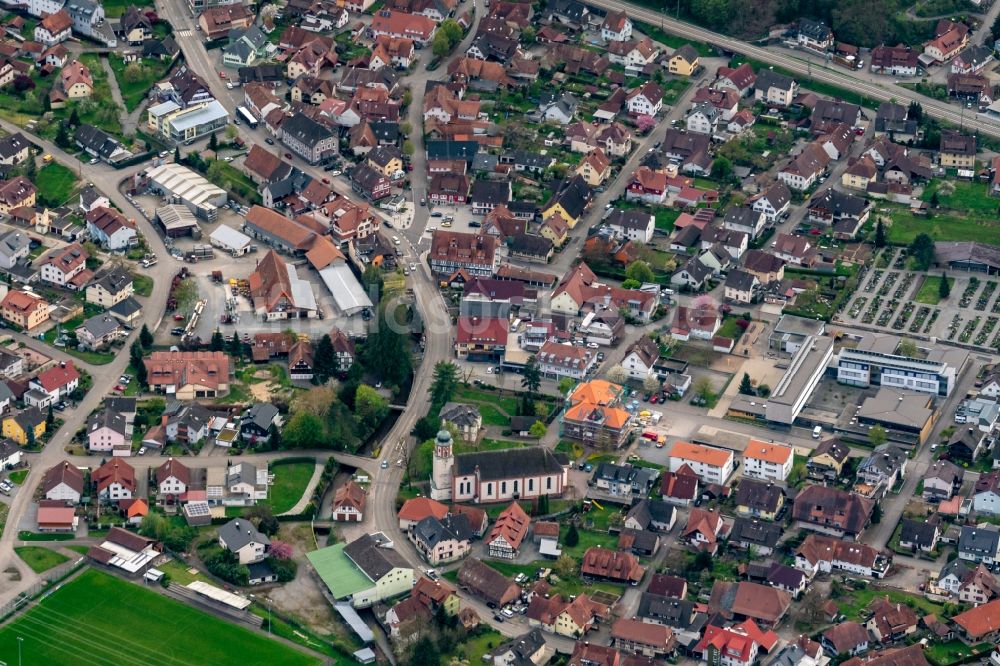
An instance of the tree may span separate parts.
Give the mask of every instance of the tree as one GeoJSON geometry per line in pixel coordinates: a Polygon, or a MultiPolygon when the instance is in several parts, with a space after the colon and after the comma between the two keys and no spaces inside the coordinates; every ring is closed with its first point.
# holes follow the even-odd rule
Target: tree
{"type": "Polygon", "coordinates": [[[732,174],[732,170],[733,168],[731,160],[724,156],[717,156],[712,165],[712,175],[720,180],[727,180],[732,174]]]}
{"type": "Polygon", "coordinates": [[[147,376],[147,372],[144,363],[140,360],[138,364],[134,364],[133,367],[135,371],[136,380],[140,386],[146,386],[148,377],[147,376]]]}
{"type": "Polygon", "coordinates": [[[443,30],[439,29],[434,36],[432,43],[432,52],[435,57],[442,58],[447,55],[450,50],[452,45],[450,40],[443,30]]]}
{"type": "Polygon", "coordinates": [[[434,405],[441,406],[450,401],[458,385],[458,379],[459,367],[452,362],[448,361],[442,361],[435,364],[432,384],[431,387],[431,400],[434,405]]]}
{"type": "Polygon", "coordinates": [[[17,92],[21,93],[35,88],[35,83],[29,76],[22,74],[15,75],[13,82],[14,88],[17,92]]]}
{"type": "Polygon", "coordinates": [[[800,607],[803,620],[808,623],[814,625],[823,623],[826,615],[823,605],[827,602],[825,597],[816,587],[810,586],[802,598],[800,607]]]}
{"type": "Polygon", "coordinates": [[[130,347],[130,364],[134,367],[143,366],[144,350],[140,340],[135,340],[130,347]]]}
{"type": "Polygon", "coordinates": [[[525,365],[521,381],[521,385],[528,394],[529,399],[540,390],[541,382],[541,375],[536,356],[532,355],[525,365]]]}
{"type": "Polygon", "coordinates": [[[950,294],[950,284],[948,279],[945,273],[942,273],[939,284],[939,297],[943,300],[948,298],[950,294]]]}
{"type": "Polygon", "coordinates": [[[623,384],[628,378],[628,372],[622,365],[614,365],[608,370],[607,375],[608,382],[609,381],[616,384],[623,384]]]}
{"type": "Polygon", "coordinates": [[[643,381],[643,387],[644,391],[651,393],[658,392],[661,388],[661,383],[658,377],[654,374],[649,374],[643,381]]]}
{"type": "Polygon", "coordinates": [[[879,524],[881,521],[883,515],[883,511],[880,503],[875,503],[872,511],[871,520],[872,524],[879,524]]]}
{"type": "Polygon", "coordinates": [[[148,349],[152,346],[154,339],[152,334],[149,330],[146,324],[142,325],[139,336],[139,341],[143,349],[148,349]]]}
{"type": "Polygon", "coordinates": [[[454,19],[448,18],[441,23],[439,27],[439,31],[444,33],[452,44],[457,44],[461,39],[463,31],[460,25],[454,19]]]}
{"type": "Polygon", "coordinates": [[[362,350],[363,360],[367,369],[373,374],[387,384],[397,387],[402,385],[412,372],[412,361],[405,338],[402,332],[405,322],[390,320],[389,316],[394,313],[388,309],[387,301],[380,306],[380,316],[376,317],[368,338],[362,350]]]}
{"type": "Polygon", "coordinates": [[[241,359],[244,351],[244,345],[238,332],[234,329],[232,336],[232,338],[228,344],[228,353],[235,359],[241,359]]]}
{"type": "Polygon", "coordinates": [[[656,118],[648,114],[639,114],[636,119],[636,124],[639,134],[644,135],[651,131],[657,124],[656,118]]]}
{"type": "Polygon", "coordinates": [[[564,542],[564,545],[569,548],[577,546],[579,542],[579,534],[575,523],[571,523],[566,535],[564,542]]]}
{"type": "Polygon", "coordinates": [[[920,271],[926,271],[934,261],[935,257],[934,248],[934,241],[929,235],[922,233],[915,237],[909,248],[909,254],[913,259],[914,265],[914,269],[920,271]]]}
{"type": "Polygon", "coordinates": [[[69,122],[70,127],[76,128],[80,124],[80,120],[78,110],[74,105],[70,115],[69,122]]]}
{"type": "Polygon", "coordinates": [[[544,422],[540,421],[535,421],[530,428],[529,431],[530,436],[536,439],[540,439],[546,435],[547,428],[544,422]]]}
{"type": "Polygon", "coordinates": [[[218,139],[217,134],[213,132],[210,136],[208,143],[208,148],[215,153],[218,149],[218,139]]]}
{"type": "Polygon", "coordinates": [[[432,638],[424,633],[416,642],[413,647],[411,655],[407,663],[410,666],[440,666],[441,662],[441,654],[432,638]]]}
{"type": "Polygon", "coordinates": [[[52,403],[48,404],[48,409],[46,419],[46,430],[51,431],[54,425],[55,420],[52,403]]]}
{"type": "Polygon", "coordinates": [[[122,76],[127,83],[136,83],[141,81],[145,76],[145,68],[139,61],[133,61],[126,66],[122,76]]]}
{"type": "Polygon", "coordinates": [[[625,273],[628,279],[637,280],[641,283],[646,283],[655,281],[655,275],[647,262],[640,260],[636,260],[627,266],[625,273]]]}
{"type": "Polygon", "coordinates": [[[916,356],[917,351],[917,345],[912,339],[904,338],[898,343],[896,352],[900,355],[910,357],[916,356]]]}
{"type": "Polygon", "coordinates": [[[68,128],[65,123],[59,123],[55,139],[56,145],[62,148],[66,148],[71,145],[71,141],[68,128]]]}
{"type": "Polygon", "coordinates": [[[223,351],[225,347],[225,340],[221,330],[217,328],[212,334],[209,345],[211,351],[223,351]]]}
{"type": "Polygon", "coordinates": [[[883,444],[887,441],[887,434],[885,428],[877,423],[868,430],[868,437],[869,441],[873,447],[877,447],[883,444]]]}
{"type": "Polygon", "coordinates": [[[919,123],[923,118],[922,114],[923,114],[922,106],[919,102],[915,101],[911,101],[908,110],[907,117],[915,120],[919,123]]]}
{"type": "Polygon", "coordinates": [[[354,409],[355,417],[362,426],[369,432],[373,432],[389,412],[389,401],[372,387],[362,383],[357,389],[355,396],[355,404],[354,409]]]}
{"type": "Polygon", "coordinates": [[[536,37],[536,32],[534,28],[528,25],[521,33],[521,40],[523,44],[527,45],[531,45],[535,43],[536,37]]]}
{"type": "Polygon", "coordinates": [[[181,157],[179,146],[175,146],[174,157],[174,162],[176,163],[180,163],[182,158],[181,157]]]}
{"type": "Polygon", "coordinates": [[[277,534],[280,529],[280,524],[274,515],[272,508],[269,505],[259,504],[248,509],[245,516],[255,525],[258,530],[267,536],[273,536],[277,534]]]}
{"type": "Polygon", "coordinates": [[[238,131],[234,125],[227,125],[224,131],[224,135],[228,141],[232,142],[238,135],[238,131]]]}
{"type": "Polygon", "coordinates": [[[577,383],[573,378],[567,377],[563,377],[558,384],[558,390],[561,395],[565,395],[569,393],[577,383]]]}
{"type": "Polygon", "coordinates": [[[874,244],[876,248],[883,248],[887,245],[886,230],[883,221],[880,217],[877,221],[875,233],[874,244]]]}
{"type": "Polygon", "coordinates": [[[414,143],[408,139],[403,142],[401,150],[404,155],[410,157],[414,154],[415,150],[414,143]]]}
{"type": "Polygon", "coordinates": [[[323,421],[317,414],[302,411],[294,414],[287,423],[282,434],[283,439],[289,447],[303,449],[319,448],[323,447],[324,429],[323,421]]]}
{"type": "Polygon", "coordinates": [[[404,137],[408,137],[412,132],[412,124],[407,121],[400,124],[399,129],[400,132],[404,137]]]}
{"type": "Polygon", "coordinates": [[[557,559],[553,566],[555,573],[561,578],[568,579],[574,576],[577,571],[577,566],[576,561],[573,557],[564,554],[557,559]]]}
{"type": "Polygon", "coordinates": [[[338,368],[336,353],[333,347],[331,338],[328,334],[324,334],[317,343],[314,355],[314,374],[319,384],[325,384],[328,379],[335,375],[338,368]]]}
{"type": "Polygon", "coordinates": [[[745,395],[755,395],[755,393],[750,376],[745,372],[742,378],[739,388],[739,393],[745,395]]]}
{"type": "Polygon", "coordinates": [[[696,396],[707,402],[715,398],[714,390],[711,381],[708,377],[700,377],[695,383],[693,387],[696,396]]]}

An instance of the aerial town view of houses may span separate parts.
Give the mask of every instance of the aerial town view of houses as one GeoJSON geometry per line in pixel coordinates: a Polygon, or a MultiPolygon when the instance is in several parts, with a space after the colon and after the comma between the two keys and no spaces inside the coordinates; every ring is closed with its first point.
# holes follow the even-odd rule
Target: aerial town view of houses
{"type": "Polygon", "coordinates": [[[0,666],[330,666],[547,666],[1000,666],[1000,3],[995,0],[677,0],[275,0],[0,0],[0,666]]]}

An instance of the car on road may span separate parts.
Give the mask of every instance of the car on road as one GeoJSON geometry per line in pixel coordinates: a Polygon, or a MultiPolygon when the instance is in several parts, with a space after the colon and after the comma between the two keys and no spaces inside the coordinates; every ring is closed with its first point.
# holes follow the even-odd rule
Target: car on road
{"type": "Polygon", "coordinates": [[[333,178],[342,174],[341,170],[336,169],[332,171],[331,170],[330,174],[333,178]]]}
{"type": "Polygon", "coordinates": [[[233,88],[234,87],[232,82],[227,82],[226,85],[227,89],[228,89],[232,90],[233,88]]]}
{"type": "Polygon", "coordinates": [[[389,467],[389,463],[387,459],[383,459],[381,462],[380,466],[382,469],[386,469],[389,467]]]}
{"type": "Polygon", "coordinates": [[[51,154],[45,154],[43,158],[43,162],[52,162],[54,158],[51,154]]]}
{"type": "Polygon", "coordinates": [[[504,616],[509,619],[513,618],[514,617],[514,613],[511,609],[507,608],[506,608],[501,611],[504,616]]]}
{"type": "Polygon", "coordinates": [[[116,384],[118,385],[115,385],[113,390],[117,392],[123,393],[125,391],[125,387],[120,384],[116,384]]]}
{"type": "Polygon", "coordinates": [[[500,613],[495,613],[493,617],[496,622],[502,623],[505,621],[505,617],[500,613]]]}
{"type": "Polygon", "coordinates": [[[219,71],[219,75],[220,79],[227,79],[228,77],[226,72],[224,71],[219,71]]]}
{"type": "Polygon", "coordinates": [[[138,454],[139,456],[143,456],[145,455],[147,450],[144,446],[139,448],[138,454]]]}
{"type": "Polygon", "coordinates": [[[67,405],[64,400],[59,402],[53,405],[53,409],[57,411],[64,411],[67,409],[67,405]]]}
{"type": "Polygon", "coordinates": [[[94,165],[98,164],[100,160],[97,158],[92,158],[89,162],[90,165],[94,165]]]}
{"type": "Polygon", "coordinates": [[[414,263],[410,263],[409,265],[409,269],[412,271],[416,271],[416,264],[414,263]]]}
{"type": "Polygon", "coordinates": [[[426,570],[426,576],[433,581],[438,581],[439,577],[435,569],[431,568],[426,570]]]}
{"type": "Polygon", "coordinates": [[[481,222],[474,220],[473,220],[468,223],[469,228],[477,228],[481,227],[481,222]]]}
{"type": "Polygon", "coordinates": [[[452,226],[452,222],[446,220],[441,223],[441,226],[445,228],[449,228],[452,226]]]}
{"type": "Polygon", "coordinates": [[[491,367],[487,367],[486,372],[486,374],[491,375],[493,374],[493,368],[491,367]]]}
{"type": "Polygon", "coordinates": [[[224,161],[228,163],[234,161],[234,157],[232,156],[226,156],[224,159],[224,161]]]}
{"type": "Polygon", "coordinates": [[[398,236],[393,236],[392,239],[393,243],[398,246],[401,242],[398,236]]]}
{"type": "Polygon", "coordinates": [[[387,220],[383,222],[383,226],[384,226],[391,229],[394,228],[391,222],[387,220]]]}
{"type": "Polygon", "coordinates": [[[593,470],[593,465],[589,463],[587,463],[584,468],[585,473],[586,472],[592,472],[593,470]]]}
{"type": "Polygon", "coordinates": [[[602,352],[598,352],[596,357],[598,362],[603,362],[605,358],[605,354],[602,352]]]}
{"type": "Polygon", "coordinates": [[[175,336],[180,336],[184,335],[185,331],[185,329],[180,327],[176,327],[171,330],[171,334],[175,336]]]}
{"type": "Polygon", "coordinates": [[[284,155],[285,158],[291,160],[289,159],[293,159],[293,157],[291,153],[287,152],[285,152],[284,155]]]}
{"type": "Polygon", "coordinates": [[[267,143],[269,145],[274,145],[275,142],[274,141],[271,137],[266,137],[265,139],[265,143],[267,143]]]}
{"type": "Polygon", "coordinates": [[[323,177],[321,180],[322,183],[327,185],[330,184],[330,179],[326,177],[323,177]]]}
{"type": "Polygon", "coordinates": [[[438,211],[434,211],[436,212],[432,212],[430,216],[435,218],[439,218],[443,217],[443,213],[442,213],[438,211]]]}

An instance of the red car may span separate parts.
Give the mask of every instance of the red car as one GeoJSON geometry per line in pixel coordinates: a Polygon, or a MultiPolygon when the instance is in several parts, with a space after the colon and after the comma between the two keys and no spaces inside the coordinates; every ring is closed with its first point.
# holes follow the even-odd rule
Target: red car
{"type": "Polygon", "coordinates": [[[325,177],[321,179],[321,182],[325,184],[330,184],[330,179],[325,177]]]}
{"type": "Polygon", "coordinates": [[[649,402],[653,404],[657,404],[659,401],[659,396],[657,395],[652,395],[649,402]]]}
{"type": "Polygon", "coordinates": [[[183,321],[185,318],[185,316],[180,314],[176,314],[172,316],[175,321],[183,321]]]}
{"type": "Polygon", "coordinates": [[[286,159],[293,159],[292,154],[287,152],[283,154],[286,159]]]}
{"type": "Polygon", "coordinates": [[[125,387],[120,384],[119,384],[114,387],[114,391],[123,393],[125,389],[125,387]]]}
{"type": "Polygon", "coordinates": [[[225,71],[221,71],[220,70],[219,75],[221,79],[226,79],[227,77],[227,75],[225,71]]]}

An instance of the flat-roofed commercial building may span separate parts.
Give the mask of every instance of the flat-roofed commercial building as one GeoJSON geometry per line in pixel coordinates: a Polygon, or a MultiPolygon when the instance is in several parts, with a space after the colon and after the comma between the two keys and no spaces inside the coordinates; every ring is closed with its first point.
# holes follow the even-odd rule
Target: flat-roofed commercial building
{"type": "Polygon", "coordinates": [[[925,393],[946,397],[953,390],[957,376],[968,360],[968,353],[961,350],[931,351],[925,359],[902,355],[897,352],[899,340],[896,336],[871,334],[865,336],[854,349],[843,349],[838,353],[837,368],[837,379],[840,383],[859,387],[880,386],[925,393]]]}
{"type": "Polygon", "coordinates": [[[765,417],[769,421],[786,425],[792,424],[808,401],[825,372],[833,356],[834,341],[830,338],[824,337],[808,336],[793,357],[788,368],[768,399],[764,408],[765,417]]]}

